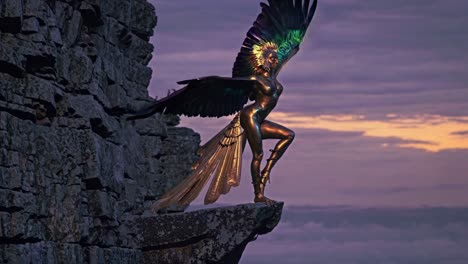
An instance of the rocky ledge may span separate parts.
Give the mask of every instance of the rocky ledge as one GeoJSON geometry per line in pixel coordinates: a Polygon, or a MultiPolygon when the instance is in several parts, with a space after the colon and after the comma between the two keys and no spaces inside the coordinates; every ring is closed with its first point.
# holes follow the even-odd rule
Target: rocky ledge
{"type": "Polygon", "coordinates": [[[139,231],[142,236],[141,248],[143,252],[144,263],[238,263],[247,244],[256,239],[258,235],[269,233],[278,223],[281,217],[283,202],[269,206],[262,204],[248,204],[229,207],[223,207],[183,213],[168,214],[143,218],[138,221],[139,231]]]}

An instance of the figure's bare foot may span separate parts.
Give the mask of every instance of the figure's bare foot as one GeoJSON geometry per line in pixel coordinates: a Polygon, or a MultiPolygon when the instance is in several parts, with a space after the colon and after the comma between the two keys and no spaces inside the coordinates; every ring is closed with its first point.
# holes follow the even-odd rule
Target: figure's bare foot
{"type": "Polygon", "coordinates": [[[254,202],[257,203],[265,203],[267,205],[272,205],[277,202],[276,201],[269,198],[263,195],[258,195],[254,198],[254,202]]]}

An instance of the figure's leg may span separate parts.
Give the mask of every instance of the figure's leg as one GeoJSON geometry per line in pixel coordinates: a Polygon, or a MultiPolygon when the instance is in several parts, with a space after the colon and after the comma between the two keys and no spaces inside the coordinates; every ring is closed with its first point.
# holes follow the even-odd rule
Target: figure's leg
{"type": "Polygon", "coordinates": [[[281,139],[277,143],[273,150],[271,150],[271,156],[267,159],[267,163],[264,169],[262,170],[261,175],[262,179],[265,178],[264,181],[269,180],[271,170],[278,160],[280,159],[294,139],[294,132],[291,130],[283,126],[273,122],[266,120],[265,119],[261,126],[261,134],[263,139],[281,139]]]}
{"type": "Polygon", "coordinates": [[[260,171],[261,161],[263,157],[262,140],[260,128],[261,125],[256,118],[254,114],[250,115],[242,112],[240,121],[249,145],[252,151],[253,158],[251,164],[251,170],[252,182],[254,186],[255,197],[254,200],[256,202],[264,202],[270,204],[275,202],[264,196],[264,182],[262,185],[260,171]]]}

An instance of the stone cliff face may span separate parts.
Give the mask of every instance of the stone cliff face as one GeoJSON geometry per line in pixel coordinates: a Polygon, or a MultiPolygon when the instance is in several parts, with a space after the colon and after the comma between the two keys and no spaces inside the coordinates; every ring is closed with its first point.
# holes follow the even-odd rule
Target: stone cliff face
{"type": "Polygon", "coordinates": [[[190,129],[173,127],[179,121],[174,117],[154,117],[144,121],[128,122],[121,116],[125,111],[137,109],[151,100],[146,93],[152,72],[147,66],[154,48],[148,41],[156,24],[155,8],[144,0],[1,0],[0,5],[0,257],[1,263],[140,263],[142,255],[137,245],[136,232],[133,221],[149,211],[149,205],[165,191],[186,176],[194,159],[200,137],[190,129]]]}
{"type": "MultiPolygon", "coordinates": [[[[155,8],[144,0],[0,0],[0,263],[143,263],[145,240],[140,227],[145,215],[151,215],[150,205],[166,191],[187,176],[196,157],[195,153],[200,141],[199,136],[190,129],[174,127],[179,123],[177,117],[155,115],[151,118],[134,122],[125,121],[124,113],[137,109],[151,101],[146,92],[152,73],[148,65],[154,47],[148,42],[156,23],[155,8]]],[[[178,237],[161,238],[160,244],[169,244],[178,237]]]]}

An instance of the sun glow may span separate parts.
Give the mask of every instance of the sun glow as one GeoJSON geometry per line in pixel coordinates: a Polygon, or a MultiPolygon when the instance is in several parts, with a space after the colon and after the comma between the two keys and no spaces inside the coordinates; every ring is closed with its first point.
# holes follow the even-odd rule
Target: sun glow
{"type": "MultiPolygon", "coordinates": [[[[397,138],[405,142],[396,145],[399,147],[420,149],[431,152],[437,152],[450,149],[468,149],[468,117],[453,117],[437,115],[424,115],[402,116],[395,114],[388,114],[384,120],[374,120],[362,115],[330,115],[308,116],[298,113],[291,113],[277,112],[270,115],[273,121],[283,124],[291,128],[314,129],[324,129],[332,131],[355,132],[362,132],[363,136],[385,138],[397,138]]],[[[389,143],[384,143],[380,146],[384,148],[390,147],[389,143]]]]}

